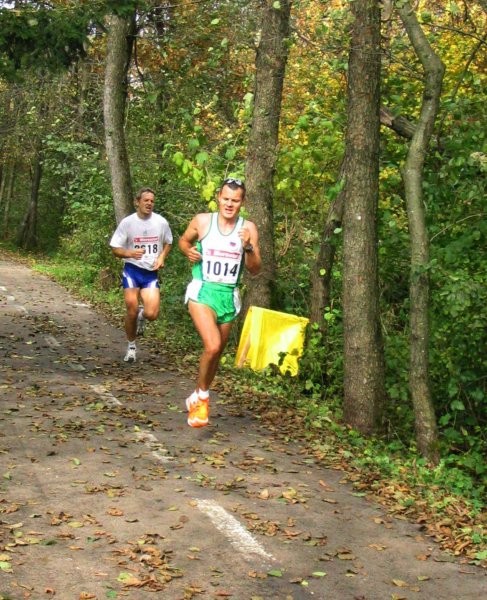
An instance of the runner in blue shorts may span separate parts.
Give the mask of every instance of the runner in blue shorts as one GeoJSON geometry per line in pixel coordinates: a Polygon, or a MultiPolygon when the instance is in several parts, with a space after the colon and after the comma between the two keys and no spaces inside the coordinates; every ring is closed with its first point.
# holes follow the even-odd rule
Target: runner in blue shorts
{"type": "Polygon", "coordinates": [[[171,249],[173,238],[167,219],[153,212],[155,197],[153,190],[149,188],[142,188],[136,196],[134,203],[136,211],[120,222],[110,241],[113,254],[123,260],[124,264],[122,279],[126,307],[125,330],[128,344],[124,362],[136,362],[136,336],[143,333],[145,321],[151,321],[157,318],[160,308],[160,289],[157,272],[164,267],[165,260],[171,249]],[[139,307],[139,297],[142,304],[139,307]]]}
{"type": "Polygon", "coordinates": [[[179,241],[179,247],[192,264],[192,280],[187,287],[185,300],[188,305],[189,313],[200,336],[203,344],[195,390],[186,400],[186,407],[189,411],[188,424],[193,427],[207,426],[209,414],[209,388],[216,374],[220,358],[228,340],[232,325],[240,311],[241,306],[238,286],[244,266],[253,274],[257,274],[261,266],[261,258],[258,243],[258,232],[254,223],[243,219],[239,214],[245,198],[245,184],[239,179],[229,178],[224,180],[218,195],[218,211],[214,213],[200,213],[193,218],[179,241]]]}

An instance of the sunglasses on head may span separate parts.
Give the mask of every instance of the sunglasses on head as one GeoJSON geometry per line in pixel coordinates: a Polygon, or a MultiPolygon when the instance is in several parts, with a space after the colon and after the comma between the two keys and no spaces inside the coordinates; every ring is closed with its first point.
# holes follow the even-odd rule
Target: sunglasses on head
{"type": "Polygon", "coordinates": [[[235,184],[238,186],[243,186],[244,184],[242,180],[237,178],[227,178],[223,181],[223,185],[231,184],[235,184]]]}

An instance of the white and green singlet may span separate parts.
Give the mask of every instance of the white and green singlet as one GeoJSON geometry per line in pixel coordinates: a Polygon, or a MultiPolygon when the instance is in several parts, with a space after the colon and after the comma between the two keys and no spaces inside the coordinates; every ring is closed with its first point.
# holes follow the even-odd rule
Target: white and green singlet
{"type": "Polygon", "coordinates": [[[234,320],[240,311],[241,305],[238,287],[244,263],[243,258],[244,252],[241,239],[238,234],[244,223],[244,219],[239,216],[232,231],[227,234],[221,233],[218,226],[218,213],[211,213],[210,226],[206,235],[195,244],[202,257],[202,261],[193,265],[192,272],[193,279],[187,287],[185,302],[190,300],[210,306],[216,314],[218,323],[225,323],[234,320]]]}

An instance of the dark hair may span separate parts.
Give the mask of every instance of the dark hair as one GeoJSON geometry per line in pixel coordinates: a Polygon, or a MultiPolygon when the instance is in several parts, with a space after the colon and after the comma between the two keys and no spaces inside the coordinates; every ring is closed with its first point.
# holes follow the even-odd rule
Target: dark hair
{"type": "Polygon", "coordinates": [[[238,178],[237,178],[230,177],[223,180],[220,190],[225,186],[229,186],[231,190],[242,189],[243,191],[243,197],[245,197],[246,191],[246,189],[245,184],[243,180],[238,178]]]}
{"type": "Polygon", "coordinates": [[[140,200],[143,194],[147,192],[152,193],[155,197],[155,193],[153,189],[149,187],[142,187],[137,193],[135,197],[135,200],[140,200]]]}

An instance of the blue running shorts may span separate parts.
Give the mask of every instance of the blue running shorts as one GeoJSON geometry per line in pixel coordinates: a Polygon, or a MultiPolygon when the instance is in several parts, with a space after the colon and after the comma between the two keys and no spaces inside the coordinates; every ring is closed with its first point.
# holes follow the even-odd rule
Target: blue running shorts
{"type": "Polygon", "coordinates": [[[141,268],[131,263],[125,263],[124,266],[122,276],[122,284],[124,289],[131,288],[138,288],[142,289],[147,288],[159,288],[158,273],[157,271],[152,271],[141,268]]]}

